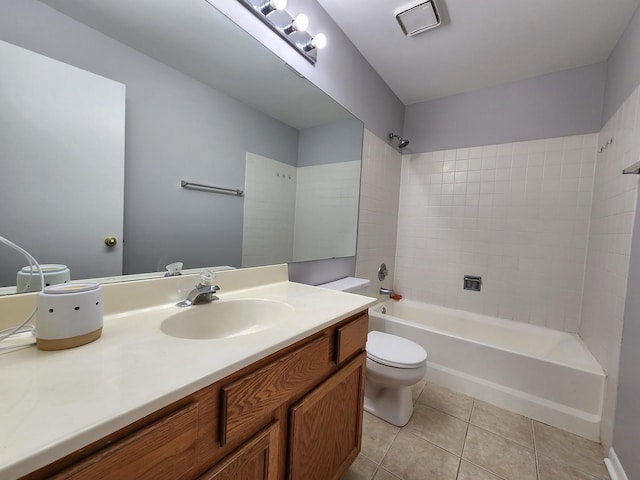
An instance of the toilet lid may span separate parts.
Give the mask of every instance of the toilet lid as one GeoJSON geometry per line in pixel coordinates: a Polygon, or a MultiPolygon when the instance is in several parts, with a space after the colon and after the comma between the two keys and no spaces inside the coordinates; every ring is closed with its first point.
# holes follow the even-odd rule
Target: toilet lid
{"type": "Polygon", "coordinates": [[[366,346],[367,356],[372,360],[378,363],[389,366],[399,368],[415,368],[420,366],[427,360],[427,352],[419,345],[407,339],[398,336],[376,331],[373,331],[368,333],[368,338],[366,346]]]}

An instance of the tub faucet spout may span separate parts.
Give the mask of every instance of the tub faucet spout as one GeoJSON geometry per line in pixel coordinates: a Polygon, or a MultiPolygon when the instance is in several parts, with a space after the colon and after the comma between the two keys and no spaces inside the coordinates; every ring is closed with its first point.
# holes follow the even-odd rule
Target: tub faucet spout
{"type": "Polygon", "coordinates": [[[387,295],[391,296],[394,295],[394,291],[391,289],[380,287],[379,292],[379,294],[383,295],[387,295]]]}

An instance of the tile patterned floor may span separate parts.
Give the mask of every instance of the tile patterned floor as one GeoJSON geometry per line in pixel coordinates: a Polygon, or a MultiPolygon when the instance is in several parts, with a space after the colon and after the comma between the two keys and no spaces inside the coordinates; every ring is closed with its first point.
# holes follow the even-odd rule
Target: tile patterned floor
{"type": "Polygon", "coordinates": [[[414,387],[415,412],[407,425],[400,429],[365,412],[362,451],[342,480],[610,480],[604,465],[605,452],[599,444],[486,403],[423,381],[414,387]]]}

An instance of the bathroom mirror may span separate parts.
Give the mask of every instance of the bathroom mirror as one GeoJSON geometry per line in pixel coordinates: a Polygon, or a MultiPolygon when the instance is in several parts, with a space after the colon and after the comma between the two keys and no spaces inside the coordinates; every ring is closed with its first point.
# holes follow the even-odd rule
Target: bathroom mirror
{"type": "MultiPolygon", "coordinates": [[[[0,198],[0,234],[20,244],[43,263],[68,264],[73,279],[113,275],[163,271],[167,264],[181,260],[186,268],[216,265],[238,267],[356,255],[355,245],[363,123],[292,69],[204,0],[165,2],[110,0],[13,0],[0,4],[0,40],[125,86],[123,235],[115,247],[105,246],[105,238],[113,234],[105,224],[107,203],[95,208],[94,222],[75,219],[75,227],[87,223],[92,232],[89,240],[102,254],[116,258],[110,270],[99,269],[95,256],[80,257],[76,237],[62,240],[44,222],[47,217],[60,229],[63,223],[53,215],[43,215],[24,232],[4,231],[2,216],[33,217],[16,198],[0,198]],[[244,191],[243,197],[182,188],[181,180],[244,191]],[[42,255],[39,242],[49,245],[42,255]]],[[[5,247],[0,252],[0,286],[14,285],[16,273],[26,262],[5,247]]],[[[67,178],[63,177],[64,189],[49,189],[35,205],[84,202],[67,178]]],[[[102,181],[98,165],[91,179],[82,179],[97,193],[110,188],[102,181]]],[[[5,172],[19,161],[0,152],[0,168],[5,172]]],[[[32,167],[16,184],[28,185],[30,176],[38,175],[40,169],[32,167]]],[[[45,153],[40,160],[65,167],[64,158],[48,158],[45,153]]],[[[22,195],[36,195],[35,191],[22,189],[22,195]]]]}

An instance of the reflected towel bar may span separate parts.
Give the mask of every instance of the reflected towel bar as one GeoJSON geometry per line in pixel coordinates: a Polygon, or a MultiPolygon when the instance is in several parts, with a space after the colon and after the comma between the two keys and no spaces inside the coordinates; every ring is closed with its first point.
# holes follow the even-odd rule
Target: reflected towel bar
{"type": "Polygon", "coordinates": [[[195,183],[182,180],[181,183],[181,187],[186,189],[202,191],[216,193],[239,196],[243,196],[244,192],[240,189],[232,189],[223,187],[219,187],[202,184],[195,183]]]}
{"type": "Polygon", "coordinates": [[[634,164],[627,168],[623,169],[622,173],[625,174],[640,174],[640,162],[638,162],[634,164]]]}

